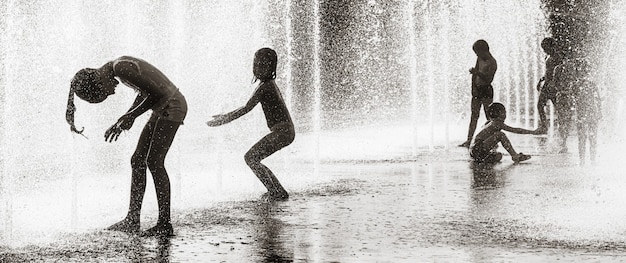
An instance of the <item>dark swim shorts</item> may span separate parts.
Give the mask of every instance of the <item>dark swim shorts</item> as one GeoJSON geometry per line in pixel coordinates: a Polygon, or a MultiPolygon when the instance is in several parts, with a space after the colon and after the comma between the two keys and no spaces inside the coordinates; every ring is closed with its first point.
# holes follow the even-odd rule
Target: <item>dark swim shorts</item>
{"type": "Polygon", "coordinates": [[[472,88],[472,96],[478,98],[488,98],[492,99],[493,97],[493,87],[490,85],[474,85],[472,88]]]}
{"type": "Polygon", "coordinates": [[[478,141],[480,142],[475,142],[470,148],[469,153],[470,151],[470,156],[477,162],[493,163],[498,162],[502,159],[502,154],[494,150],[486,150],[482,145],[482,141],[478,141]]]}
{"type": "Polygon", "coordinates": [[[177,90],[173,94],[163,99],[157,103],[155,105],[152,109],[153,111],[149,121],[166,120],[180,123],[182,124],[186,116],[187,110],[187,104],[184,96],[179,92],[181,91],[177,90]]]}

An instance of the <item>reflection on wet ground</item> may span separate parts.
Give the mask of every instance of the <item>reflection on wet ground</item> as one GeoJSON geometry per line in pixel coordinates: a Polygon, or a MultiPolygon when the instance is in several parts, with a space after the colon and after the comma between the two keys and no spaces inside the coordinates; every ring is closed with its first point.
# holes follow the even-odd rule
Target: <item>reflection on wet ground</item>
{"type": "MultiPolygon", "coordinates": [[[[174,212],[173,222],[177,235],[169,239],[142,238],[101,230],[61,231],[45,242],[33,243],[23,242],[18,246],[0,246],[0,261],[54,261],[87,262],[92,261],[125,262],[369,262],[459,261],[472,262],[497,261],[545,261],[618,260],[626,256],[626,208],[626,197],[622,190],[626,185],[622,172],[626,166],[620,156],[605,154],[599,164],[579,166],[576,154],[536,154],[529,162],[514,165],[509,157],[494,165],[481,165],[470,162],[465,151],[454,148],[415,156],[400,155],[390,159],[352,160],[327,160],[318,167],[322,179],[310,180],[302,184],[291,184],[289,178],[282,179],[292,192],[290,200],[283,202],[265,202],[252,198],[222,201],[210,205],[178,208],[174,212]]],[[[292,167],[312,171],[312,163],[303,161],[292,167]]],[[[531,154],[540,152],[530,143],[522,150],[531,154]]],[[[144,228],[155,222],[154,216],[142,221],[144,228]]],[[[109,222],[99,222],[103,227],[109,222]]]]}

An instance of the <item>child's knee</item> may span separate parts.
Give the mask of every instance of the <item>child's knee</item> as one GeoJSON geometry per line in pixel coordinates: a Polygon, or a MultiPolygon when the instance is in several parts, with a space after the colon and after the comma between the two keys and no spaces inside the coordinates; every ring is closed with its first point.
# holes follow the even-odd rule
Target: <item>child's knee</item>
{"type": "Polygon", "coordinates": [[[147,167],[147,159],[145,155],[136,153],[132,155],[131,160],[131,167],[134,168],[138,168],[147,167]]]}
{"type": "Polygon", "coordinates": [[[146,159],[146,163],[149,170],[154,171],[160,168],[164,168],[164,158],[163,158],[157,154],[150,154],[146,159]]]}
{"type": "Polygon", "coordinates": [[[244,155],[244,159],[246,163],[248,166],[252,166],[260,162],[259,158],[256,155],[253,151],[249,151],[244,155]]]}
{"type": "Polygon", "coordinates": [[[494,153],[494,157],[496,161],[497,162],[501,161],[503,157],[503,154],[499,152],[495,152],[497,153],[494,153]]]}

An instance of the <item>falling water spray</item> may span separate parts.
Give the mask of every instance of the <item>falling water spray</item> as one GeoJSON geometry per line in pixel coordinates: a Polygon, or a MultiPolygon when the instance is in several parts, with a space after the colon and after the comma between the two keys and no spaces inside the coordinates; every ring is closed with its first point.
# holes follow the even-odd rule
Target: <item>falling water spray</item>
{"type": "Polygon", "coordinates": [[[314,150],[314,171],[315,175],[319,175],[320,151],[320,143],[321,121],[321,97],[320,54],[320,9],[319,11],[320,5],[319,0],[315,0],[313,4],[313,80],[314,98],[313,115],[314,150]]]}
{"type": "Polygon", "coordinates": [[[417,155],[418,142],[417,138],[418,128],[418,101],[417,94],[418,90],[417,79],[417,66],[416,35],[415,30],[414,5],[413,0],[407,0],[407,12],[405,13],[406,17],[406,28],[408,32],[409,40],[408,46],[409,50],[408,62],[409,66],[409,83],[411,94],[412,138],[412,153],[417,155]]]}

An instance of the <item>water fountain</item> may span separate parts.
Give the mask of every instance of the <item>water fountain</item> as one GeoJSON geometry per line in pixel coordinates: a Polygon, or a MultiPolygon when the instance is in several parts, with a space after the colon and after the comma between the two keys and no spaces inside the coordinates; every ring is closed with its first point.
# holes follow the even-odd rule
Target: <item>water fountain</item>
{"type": "MultiPolygon", "coordinates": [[[[470,77],[467,71],[476,61],[470,46],[476,39],[487,39],[499,64],[494,83],[496,100],[503,102],[509,111],[509,122],[527,128],[537,127],[535,85],[543,71],[543,55],[538,44],[549,32],[541,0],[525,1],[355,1],[347,8],[325,1],[306,3],[278,0],[263,2],[178,1],[158,4],[145,0],[128,3],[118,0],[86,1],[83,5],[51,0],[31,3],[7,1],[0,4],[1,58],[0,86],[4,87],[0,107],[2,115],[2,169],[0,184],[0,238],[4,244],[19,244],[28,240],[28,236],[46,232],[94,229],[113,221],[125,211],[130,171],[128,161],[145,116],[138,120],[135,127],[113,144],[103,143],[101,134],[131,104],[134,94],[130,89],[119,88],[116,96],[97,106],[78,101],[77,124],[86,127],[87,139],[70,134],[63,118],[70,77],[81,67],[97,67],[116,56],[131,55],[143,58],[161,68],[179,87],[188,100],[190,112],[167,161],[172,179],[175,207],[201,206],[216,200],[245,196],[261,189],[241,159],[243,154],[266,130],[260,111],[223,129],[208,130],[203,123],[213,114],[236,108],[245,102],[253,88],[249,85],[252,57],[258,47],[271,46],[278,50],[280,67],[278,82],[295,119],[300,136],[278,163],[307,160],[314,168],[289,179],[297,182],[307,176],[316,177],[323,160],[355,161],[411,158],[424,153],[450,149],[450,145],[463,139],[468,123],[470,77]],[[45,217],[59,223],[53,228],[39,220],[45,217]],[[124,9],[108,8],[124,4],[124,9]]],[[[623,59],[608,57],[624,49],[624,26],[615,28],[605,56],[618,66],[604,66],[613,72],[616,83],[625,83],[624,75],[615,71],[626,63],[623,59]]],[[[606,95],[618,94],[612,105],[620,105],[624,88],[616,86],[606,95]]],[[[153,187],[148,185],[146,211],[154,208],[153,187]]]]}

